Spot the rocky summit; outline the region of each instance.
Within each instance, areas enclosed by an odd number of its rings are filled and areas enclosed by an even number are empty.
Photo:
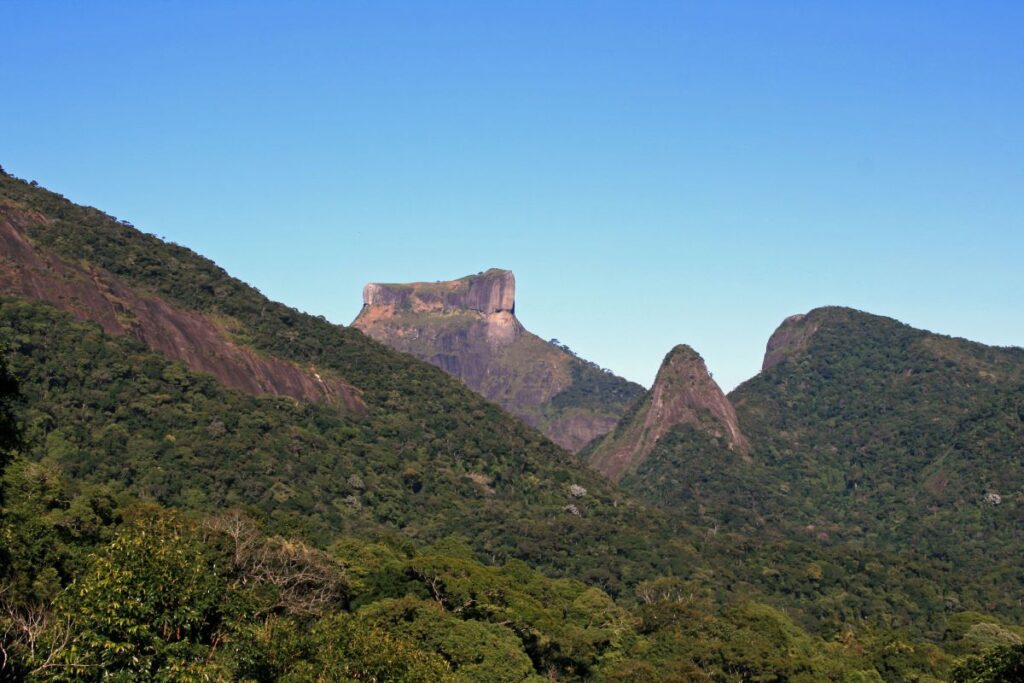
[[[749,455],[750,445],[740,429],[736,413],[732,405],[709,373],[701,356],[688,345],[679,345],[672,349],[662,363],[653,386],[637,407],[616,429],[595,446],[589,456],[589,463],[613,481],[618,481],[626,474],[636,469],[651,453],[661,438],[679,426],[689,426],[719,442],[729,449],[745,457]]]
[[[631,404],[644,392],[642,388],[574,355],[567,347],[544,340],[525,329],[515,315],[515,277],[510,270],[494,269],[450,281],[391,284],[369,283],[363,290],[363,309],[352,324],[372,338],[431,363],[462,380],[467,386],[540,430],[563,447],[575,451],[612,429]]]

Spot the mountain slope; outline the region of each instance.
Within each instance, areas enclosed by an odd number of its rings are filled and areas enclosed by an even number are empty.
[[[7,175],[0,175],[0,202],[7,227],[0,293],[19,297],[4,304],[9,316],[4,333],[33,409],[25,418],[34,427],[33,454],[50,458],[86,480],[116,481],[130,491],[181,506],[255,505],[287,524],[304,524],[323,540],[353,525],[381,524],[421,540],[453,532],[472,533],[477,551],[495,557],[519,557],[544,567],[620,587],[622,574],[655,574],[676,552],[667,541],[668,529],[626,500],[572,456],[431,365],[387,348],[360,333],[274,303],[192,251],[158,240],[104,214]],[[311,382],[247,386],[220,370],[235,353],[284,377],[307,377]],[[643,529],[667,542],[646,548],[619,537]],[[317,377],[349,398],[338,401],[318,389]],[[220,385],[168,361],[187,362],[193,370],[212,371]],[[184,329],[170,346],[162,344],[167,333]],[[589,492],[582,498],[569,493],[573,484]],[[67,314],[100,328],[79,327]],[[317,389],[307,395],[293,387]]]
[[[766,482],[781,494],[768,499],[765,514],[797,526],[806,526],[833,539],[871,539],[881,547],[896,550],[912,547],[970,572],[980,582],[1000,582],[1023,571],[1019,560],[1024,554],[1024,349],[998,348],[915,329],[895,320],[843,308],[821,308],[786,320],[769,343],[763,372],[730,394],[745,431],[755,445],[755,457],[766,464]]]
[[[572,456],[437,368],[385,347],[360,333],[274,303],[189,250],[161,242],[103,214],[7,176],[0,176],[0,203],[31,219],[16,228],[39,261],[6,259],[2,265],[13,296],[0,300],[0,344],[7,346],[26,399],[18,408],[31,468],[49,481],[49,471],[65,470],[72,490],[98,490],[96,484],[191,511],[243,507],[258,515],[271,532],[328,543],[342,533],[392,537],[394,544],[419,546],[454,533],[467,536],[478,556],[494,563],[518,557],[550,574],[570,575],[619,594],[647,579],[669,575],[669,594],[702,595],[719,603],[756,598],[784,610],[797,622],[821,634],[872,635],[875,628],[898,628],[940,639],[948,610],[967,609],[1013,615],[1018,566],[1007,556],[989,572],[967,573],[946,559],[899,546],[886,551],[873,535],[853,536],[805,531],[804,503],[774,496],[784,483],[768,465],[789,455],[762,448],[741,423],[755,450],[749,462],[736,450],[718,450],[726,459],[699,458],[709,471],[698,505],[660,511],[641,506]],[[109,330],[89,317],[112,302],[105,293],[123,290],[116,301],[155,301],[176,312],[214,322],[223,342],[261,359],[352,387],[358,405],[245,388],[185,366],[202,348],[179,356],[159,350],[150,330],[127,315]],[[966,438],[979,430],[1001,448],[1017,439],[1016,424],[1005,417],[1015,398],[994,394],[984,413],[971,413],[957,423]],[[660,439],[635,476],[657,461],[657,448],[674,443],[672,432]],[[26,288],[24,265],[45,289]],[[98,290],[97,306],[80,304]],[[85,289],[86,281],[97,279],[104,287]]]
[[[106,270],[78,259],[65,258],[31,244],[27,234],[45,234],[54,223],[47,216],[10,200],[0,200],[0,293],[43,300],[61,308],[79,319],[97,321],[108,334],[131,336],[171,359],[179,360],[195,370],[212,374],[225,384],[253,394],[265,393],[288,396],[303,401],[320,401],[340,406],[354,413],[366,412],[359,391],[325,370],[326,381],[315,367],[304,368],[295,363],[257,353],[231,339],[232,321],[188,310],[151,295],[134,291]]]
[[[609,431],[644,389],[575,356],[565,348],[543,340],[526,330],[515,316],[515,280],[511,271],[492,269],[485,272],[446,282],[397,284],[368,283],[363,292],[364,307],[352,324],[377,340],[440,367],[489,400],[494,401],[570,450],[578,450],[596,437]]]
[[[615,430],[588,451],[587,458],[591,465],[614,481],[634,472],[646,461],[664,436],[676,429],[685,428],[708,441],[712,450],[730,450],[744,457],[749,455],[750,445],[740,429],[734,409],[708,372],[703,360],[691,347],[680,345],[671,350],[664,359],[651,389]]]

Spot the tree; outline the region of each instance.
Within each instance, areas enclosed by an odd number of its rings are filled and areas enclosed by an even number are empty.
[[[6,349],[0,346],[0,474],[10,461],[13,452],[20,442],[20,431],[15,411],[15,407],[19,397],[19,389],[17,380],[8,368],[6,361]],[[3,501],[3,492],[0,488],[0,505]]]
[[[403,637],[359,622],[350,615],[342,613],[325,618],[318,623],[312,634],[313,645],[312,656],[309,660],[302,662],[280,679],[286,683],[339,681],[344,682],[447,683],[455,681],[450,672],[450,666],[441,655],[423,650],[419,644]]]
[[[173,512],[148,512],[125,528],[109,545],[94,556],[87,572],[66,590],[59,600],[58,614],[75,625],[73,639],[59,666],[52,667],[51,680],[65,680],[72,672],[75,680],[136,681],[194,681],[214,679],[214,666],[207,661],[220,642],[220,605],[225,596],[225,581],[209,566],[207,554],[191,528]]]
[[[1012,646],[1005,646],[992,649],[982,655],[969,657],[953,669],[951,677],[951,683],[1013,683],[1019,681],[1024,681],[1024,644],[1019,644]]]
[[[229,541],[229,549],[235,571],[234,586],[270,593],[269,609],[295,614],[317,616],[344,605],[347,597],[348,583],[342,566],[325,553],[300,542],[279,537],[266,538],[252,520],[236,509],[209,518],[206,523],[207,528],[225,535]]]

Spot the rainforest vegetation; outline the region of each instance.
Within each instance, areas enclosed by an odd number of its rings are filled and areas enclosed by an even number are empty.
[[[834,310],[811,344],[731,395],[754,450],[750,461],[724,454],[721,446],[686,428],[668,434],[641,469],[617,488],[567,453],[433,367],[388,349],[355,331],[274,303],[191,251],[170,245],[97,211],[0,173],[3,206],[45,217],[29,229],[34,245],[116,275],[138,290],[222,321],[236,343],[264,354],[329,370],[358,388],[368,408],[365,415],[277,396],[242,393],[51,305],[26,297],[0,297],[0,514],[0,680],[29,681],[842,681],[1019,681],[1024,657],[1020,595],[1024,359],[1019,352],[924,336],[874,317]],[[565,401],[585,405],[602,379],[595,368]]]

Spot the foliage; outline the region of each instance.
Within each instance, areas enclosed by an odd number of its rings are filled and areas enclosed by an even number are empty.
[[[557,408],[583,408],[600,409],[606,411],[610,408],[617,413],[624,412],[645,393],[641,386],[623,379],[589,361],[574,357],[570,365],[571,385],[551,398],[551,404]]]
[[[914,552],[959,575],[959,587],[945,581],[946,591],[930,609],[987,607],[1019,622],[1024,614],[1009,588],[1021,582],[1019,561],[1024,548],[1024,350],[996,348],[924,332],[891,320],[847,309],[829,308],[812,311],[800,324],[815,330],[805,344],[777,365],[738,388],[732,395],[743,429],[756,445],[758,466],[750,468],[767,495],[749,499],[755,510],[774,525],[788,527],[795,536],[809,524],[832,543],[855,540],[892,553]]]
[[[329,407],[273,397],[255,397],[224,388],[209,376],[198,375],[147,350],[131,339],[108,337],[95,325],[78,323],[44,303],[0,299],[0,335],[11,343],[13,364],[27,401],[21,410],[30,457],[58,464],[73,481],[102,484],[177,507],[209,511],[251,506],[277,530],[325,544],[342,533],[380,533],[383,528],[401,529],[406,537],[424,541],[458,531],[473,539],[476,552],[499,558],[518,557],[555,571],[595,577],[611,590],[622,589],[622,571],[635,575],[667,572],[671,567],[673,547],[668,543],[631,545],[623,539],[640,527],[656,537],[672,533],[661,518],[644,513],[562,451],[486,404],[460,404],[459,408],[437,406],[414,419],[398,411],[363,421]],[[589,491],[584,502],[572,497],[568,487],[575,482]],[[493,492],[483,490],[473,477],[482,473],[492,482]],[[619,555],[617,573],[607,572],[607,556]],[[583,513],[576,517],[563,509],[572,501]]]
[[[74,626],[75,634],[56,668],[55,680],[64,679],[69,671],[75,680],[165,680],[169,681],[206,680],[211,670],[207,663],[210,648],[215,645],[220,625],[220,607],[226,592],[225,582],[211,566],[206,552],[195,536],[173,515],[157,513],[136,519],[93,558],[87,571],[62,594],[59,609]]]
[[[957,665],[952,672],[951,683],[1007,683],[1024,680],[1024,645],[1018,644],[1014,646],[1006,646],[995,648],[982,655],[969,657],[963,662]]]
[[[449,662],[440,655],[423,649],[422,643],[367,624],[347,614],[336,614],[319,622],[312,634],[310,651],[312,655],[308,660],[297,663],[280,680],[284,682],[327,681],[359,681],[409,683],[446,683],[459,680],[451,675]]]
[[[20,431],[15,410],[19,395],[18,383],[8,366],[6,359],[8,354],[6,348],[0,345],[0,473],[10,460],[11,453],[20,443]]]
[[[440,682],[501,681],[533,683],[544,681],[881,681],[864,646],[850,639],[828,643],[809,635],[778,610],[745,600],[718,607],[685,582],[666,577],[641,590],[642,606],[633,608],[616,602],[600,590],[570,579],[551,579],[517,561],[499,567],[480,564],[459,539],[448,539],[420,552],[401,550],[385,543],[348,537],[334,546],[335,561],[319,556],[310,570],[308,562],[275,569],[277,573],[360,576],[351,586],[351,603],[314,600],[322,584],[305,580],[288,602],[262,584],[250,556],[263,557],[259,549],[301,546],[297,542],[266,535],[253,521],[233,511],[201,520],[126,499],[118,510],[122,523],[110,526],[110,541],[98,541],[80,572],[59,584],[53,609],[37,606],[35,622],[20,617],[17,624],[6,623],[4,680],[71,681],[109,680],[142,681],[377,681]],[[3,603],[7,614],[25,615],[30,604],[16,600]],[[313,611],[300,598],[306,592],[320,608]],[[42,574],[47,557],[26,571]],[[370,578],[381,573],[393,576],[387,583]]]

